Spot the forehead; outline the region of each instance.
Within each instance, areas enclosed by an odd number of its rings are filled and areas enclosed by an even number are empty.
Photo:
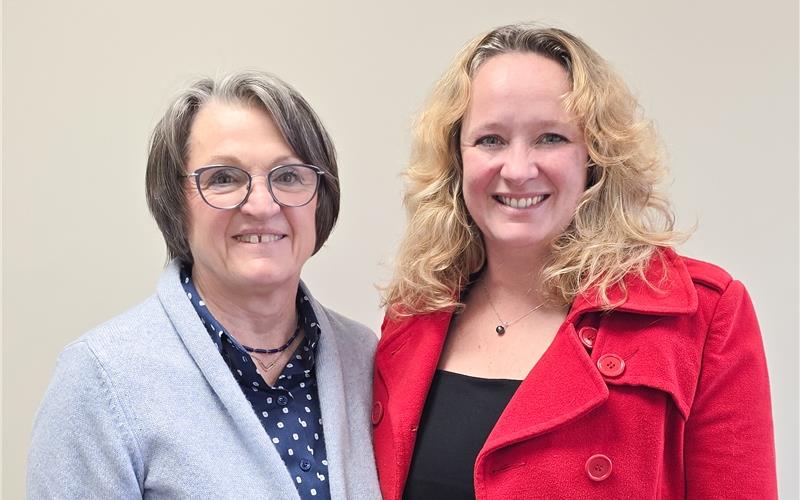
[[[203,105],[197,112],[191,126],[187,147],[189,163],[208,163],[220,158],[236,158],[245,163],[271,163],[273,158],[296,156],[269,113],[260,106],[235,102],[222,102],[213,100]]]
[[[274,121],[267,111],[261,107],[247,103],[222,101],[215,99],[211,100],[201,105],[193,118],[190,129],[190,140],[197,138],[222,134],[245,134],[256,126],[252,132],[271,131],[276,128]]]
[[[571,90],[571,84],[567,70],[557,62],[538,54],[529,52],[512,52],[493,56],[480,65],[473,75],[471,89],[471,97],[475,98],[487,95],[498,97],[526,94],[534,96],[551,97],[562,97]]]
[[[573,121],[573,117],[565,110],[563,99],[571,91],[571,82],[566,69],[552,59],[530,52],[512,52],[491,57],[478,67],[471,80],[470,97],[465,118],[465,123],[501,122],[505,123],[553,121],[564,122]]]

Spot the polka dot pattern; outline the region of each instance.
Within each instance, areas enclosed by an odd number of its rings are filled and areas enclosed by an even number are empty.
[[[304,341],[297,348],[273,387],[269,386],[258,373],[249,355],[239,343],[212,315],[201,298],[191,279],[191,269],[184,265],[181,270],[181,282],[187,295],[212,339],[266,431],[265,442],[275,447],[281,456],[291,476],[295,478],[295,485],[301,498],[329,499],[328,468],[321,414],[318,396],[315,365],[315,354],[321,331],[308,298],[298,289],[296,304],[299,317],[305,333]]]

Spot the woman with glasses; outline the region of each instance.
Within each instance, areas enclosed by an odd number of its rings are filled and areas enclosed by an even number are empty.
[[[161,277],[156,294],[137,307],[89,332],[64,350],[36,420],[28,466],[29,498],[379,498],[369,427],[371,359],[377,339],[369,329],[321,306],[300,279],[303,264],[322,247],[333,227],[339,211],[339,188],[335,150],[317,115],[294,89],[275,77],[260,73],[239,73],[218,80],[202,79],[177,96],[153,132],[146,174],[147,199],[172,259]]]
[[[768,379],[760,333],[752,304],[742,284],[714,265],[679,256],[672,248],[682,237],[673,230],[673,214],[657,186],[665,173],[651,125],[640,117],[635,99],[606,62],[580,39],[562,30],[523,25],[499,27],[470,41],[440,80],[419,119],[406,199],[410,219],[386,298],[388,312],[377,351],[372,419],[379,478],[385,499],[530,499],[775,498],[775,463]]]

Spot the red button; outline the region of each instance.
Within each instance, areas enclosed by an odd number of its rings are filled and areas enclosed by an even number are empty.
[[[611,378],[617,377],[623,373],[625,369],[625,362],[621,357],[615,354],[607,354],[600,357],[597,362],[597,365],[601,374]]]
[[[597,335],[597,329],[593,327],[582,327],[579,331],[579,336],[581,341],[588,349],[592,349]]]
[[[597,481],[602,481],[609,477],[612,471],[612,462],[608,457],[602,454],[595,454],[588,459],[585,466],[585,469],[590,479]]]
[[[377,425],[381,421],[383,414],[383,410],[382,405],[380,401],[374,401],[371,414],[371,420],[373,425]]]

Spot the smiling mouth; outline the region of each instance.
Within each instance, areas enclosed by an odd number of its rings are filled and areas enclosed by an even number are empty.
[[[276,241],[283,239],[286,235],[270,234],[249,234],[245,235],[238,235],[233,238],[240,242],[251,244],[264,243],[268,243]]]
[[[524,209],[539,204],[549,197],[549,194],[536,195],[538,196],[520,198],[496,195],[491,197],[501,204],[514,208]]]

